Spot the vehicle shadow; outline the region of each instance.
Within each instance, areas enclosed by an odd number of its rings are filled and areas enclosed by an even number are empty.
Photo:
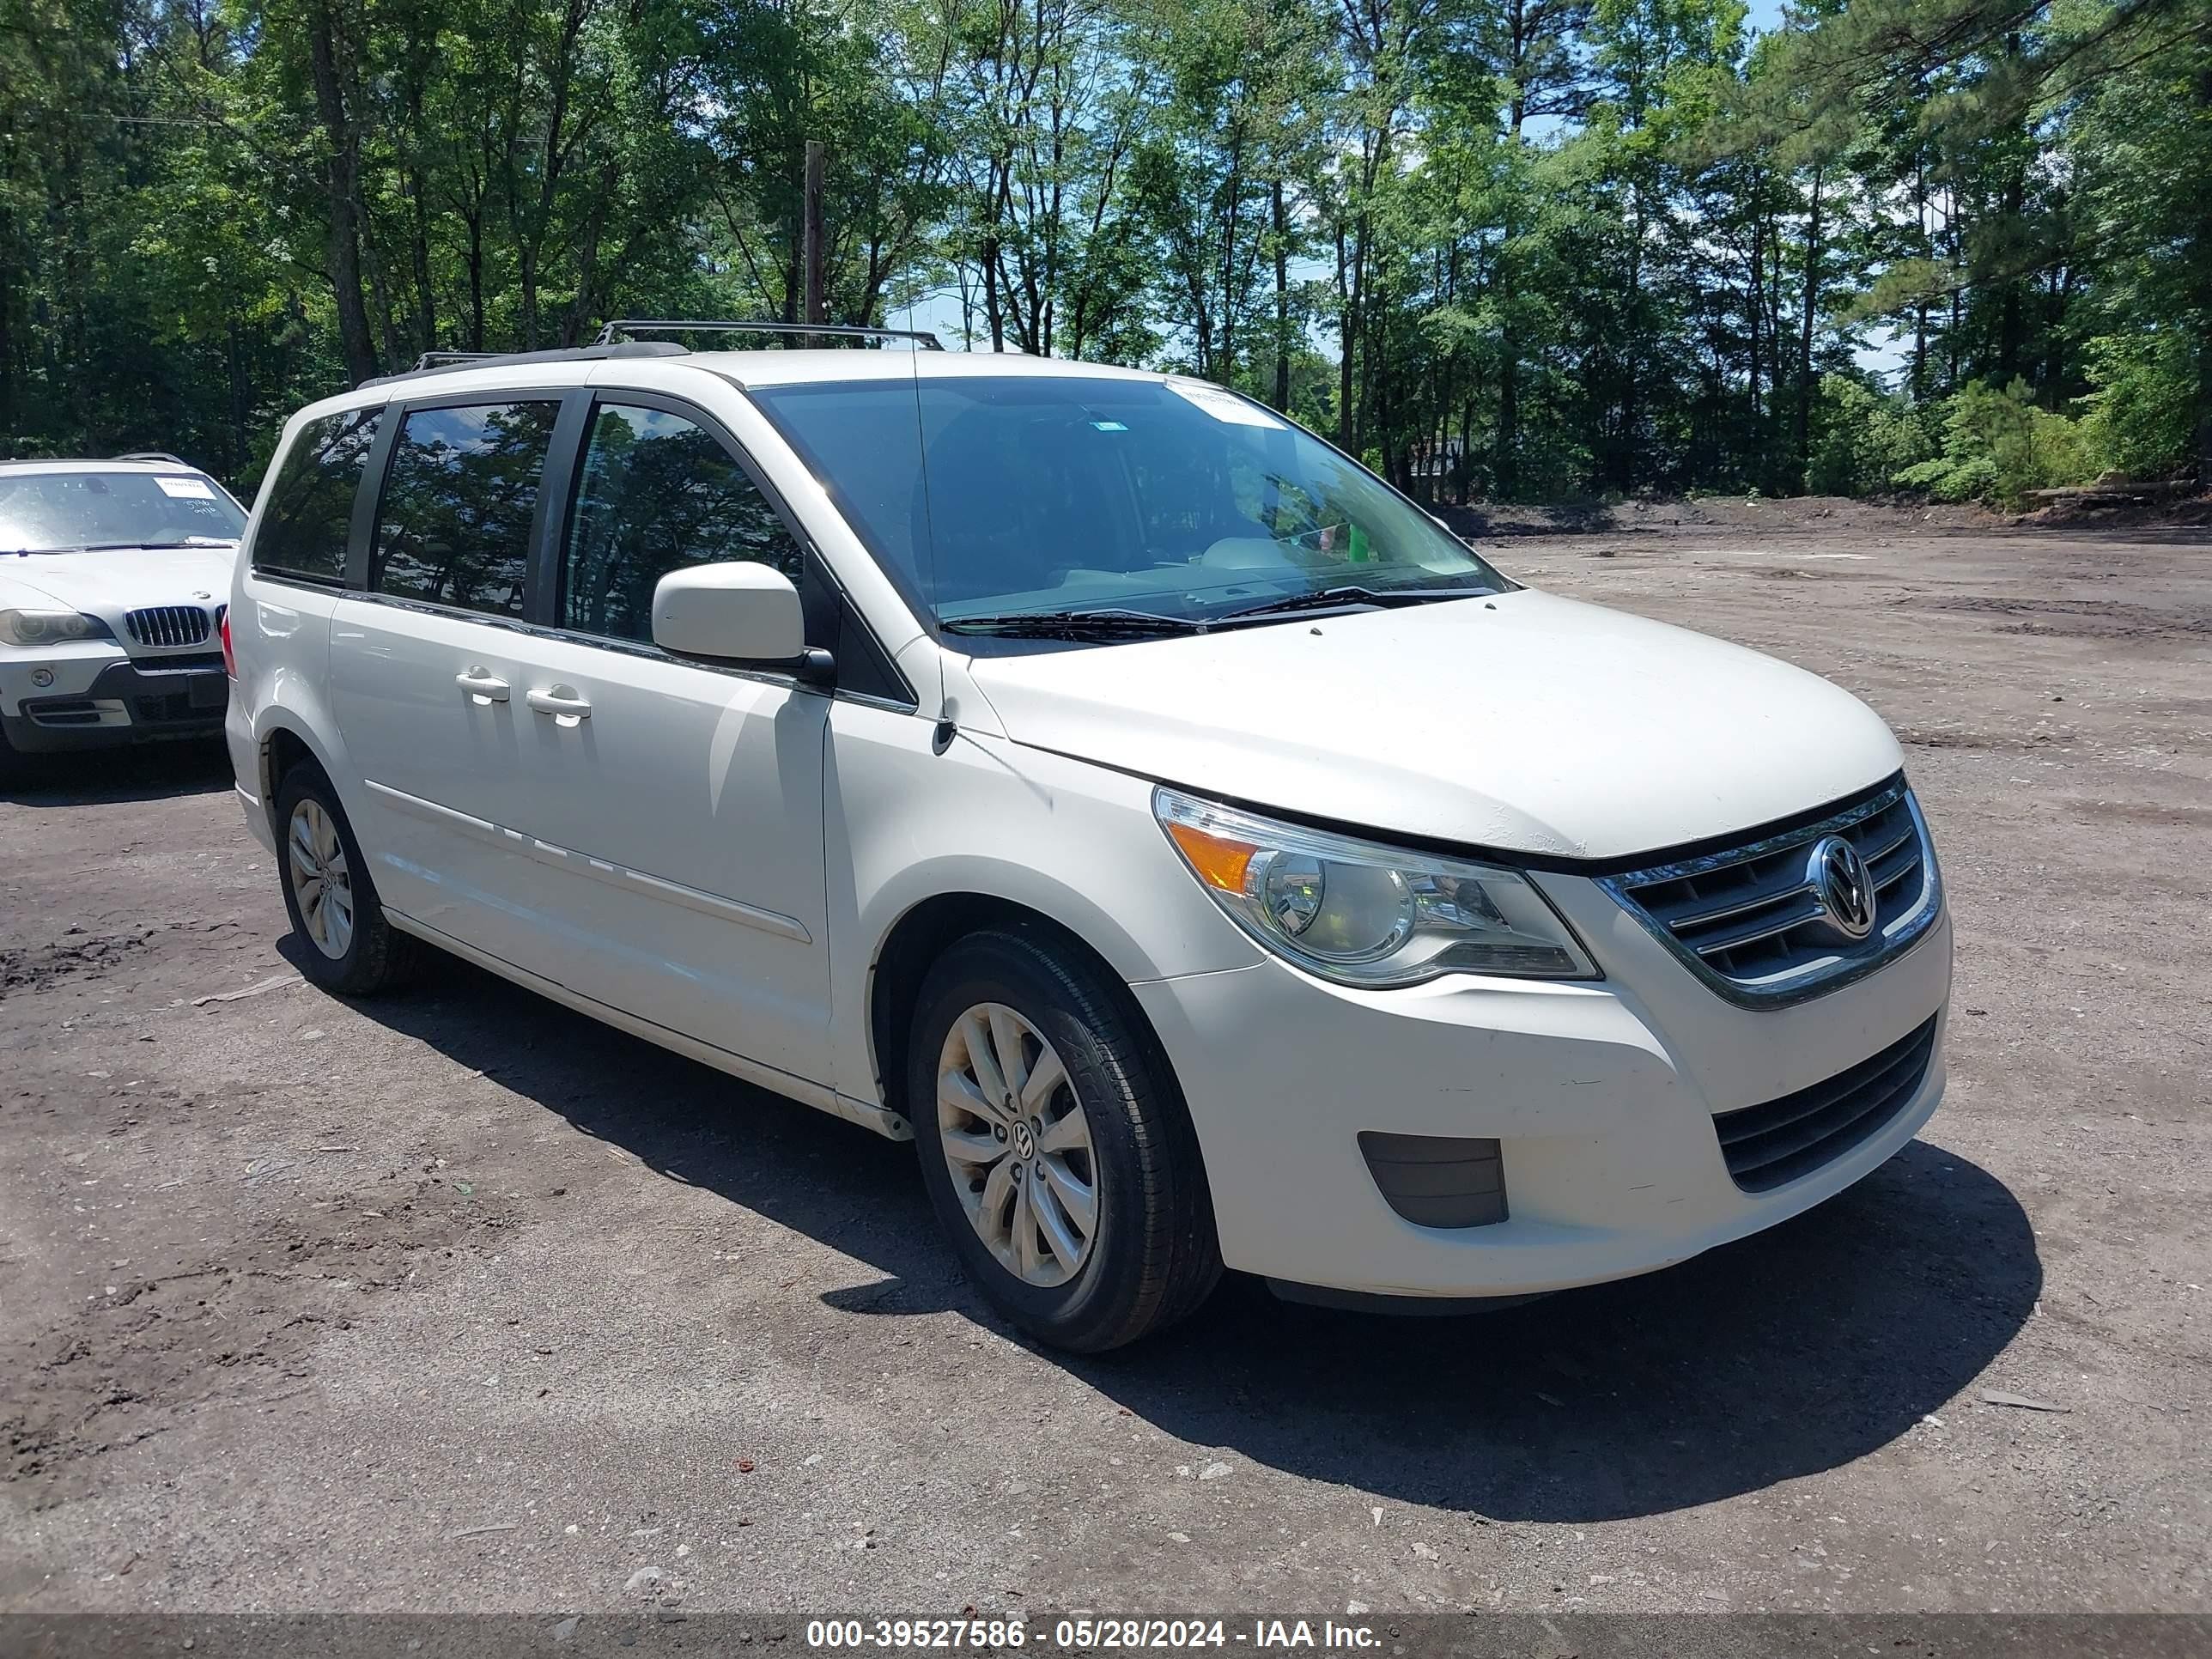
[[[227,749],[220,737],[203,740],[173,741],[83,751],[16,757],[14,774],[0,773],[0,802],[33,807],[71,806],[163,799],[210,793],[232,787],[232,773]]]
[[[1655,1514],[1726,1498],[1848,1463],[1905,1434],[1978,1376],[2028,1319],[2041,1289],[2041,1268],[2027,1215],[1995,1176],[1937,1146],[1918,1141],[1851,1191],[1789,1224],[1665,1272],[1471,1316],[1402,1319],[1282,1304],[1255,1281],[1232,1275],[1202,1313],[1173,1334],[1100,1358],[1040,1353],[1164,1431],[1260,1464],[1390,1498],[1515,1521],[1587,1522]],[[896,1145],[587,1021],[467,965],[441,957],[422,989],[360,1009],[630,1152],[652,1170],[799,1231],[883,1273],[881,1281],[822,1298],[843,1313],[908,1317],[947,1310],[1005,1329],[959,1273],[922,1196],[910,1147]]]

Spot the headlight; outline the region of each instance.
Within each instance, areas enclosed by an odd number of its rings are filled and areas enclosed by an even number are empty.
[[[1526,977],[1595,978],[1598,972],[1564,920],[1522,874],[1513,870],[1409,851],[1270,820],[1162,787],[1154,792],[1155,815],[1194,875],[1233,921],[1263,946],[1319,976],[1356,988],[1400,987],[1455,972]]]
[[[0,611],[0,638],[16,645],[41,645],[114,637],[108,625],[98,618],[73,611],[15,609]]]

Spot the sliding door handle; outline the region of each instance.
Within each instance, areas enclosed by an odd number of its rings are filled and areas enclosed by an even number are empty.
[[[591,717],[591,704],[587,699],[567,688],[556,686],[551,688],[532,688],[526,693],[526,701],[529,708],[539,713],[552,715],[563,721],[579,720]]]
[[[456,685],[473,697],[485,702],[504,702],[509,700],[511,688],[508,682],[494,675],[481,666],[472,666],[468,670],[455,676]]]

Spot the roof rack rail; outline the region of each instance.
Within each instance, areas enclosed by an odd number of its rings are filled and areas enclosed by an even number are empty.
[[[598,337],[599,344],[613,346],[618,335],[644,332],[755,332],[784,335],[868,339],[902,339],[914,342],[918,349],[941,351],[945,348],[933,331],[843,325],[788,323],[760,320],[618,319],[607,322]]]
[[[475,368],[641,357],[659,357],[684,355],[683,348],[672,343],[647,341],[611,343],[602,341],[589,345],[512,353],[485,353],[437,351],[422,354],[413,369],[367,378],[357,384],[361,388],[458,372]]]
[[[164,463],[179,465],[189,465],[179,456],[164,451],[141,451],[120,454],[112,459],[118,461]]]

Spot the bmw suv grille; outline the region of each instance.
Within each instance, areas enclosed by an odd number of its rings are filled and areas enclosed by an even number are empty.
[[[210,623],[208,611],[195,605],[164,605],[132,611],[125,615],[125,625],[132,639],[142,645],[166,648],[203,644],[210,635]]]

